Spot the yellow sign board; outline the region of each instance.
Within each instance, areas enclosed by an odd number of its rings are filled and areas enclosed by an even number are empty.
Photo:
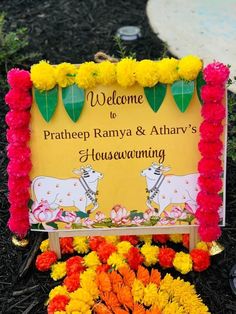
[[[176,105],[168,85],[165,98],[159,110],[154,112],[146,99],[143,88],[138,84],[127,89],[115,84],[110,86],[97,85],[94,89],[86,90],[84,107],[77,122],[73,122],[67,114],[64,108],[60,89],[56,110],[50,122],[46,122],[42,117],[34,100],[31,110],[31,139],[30,144],[33,168],[31,172],[31,203],[30,218],[32,230],[66,230],[86,228],[96,228],[154,226],[174,226],[193,225],[197,224],[194,214],[197,208],[196,199],[199,189],[197,182],[198,176],[197,166],[200,159],[200,154],[198,150],[199,134],[199,127],[202,120],[201,115],[201,105],[195,92],[189,106],[183,114]]]

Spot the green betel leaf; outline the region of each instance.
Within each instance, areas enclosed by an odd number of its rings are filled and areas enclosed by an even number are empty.
[[[154,112],[157,112],[159,109],[165,97],[166,93],[167,86],[168,85],[159,83],[153,87],[146,87],[144,88],[144,92],[150,106]]]
[[[201,90],[202,88],[206,83],[203,77],[203,73],[204,72],[200,71],[196,80],[196,85],[197,93],[200,103],[203,104],[203,102],[201,96]]]
[[[57,86],[52,89],[48,91],[41,91],[36,88],[34,88],[35,99],[40,112],[46,122],[49,122],[51,119],[55,111],[57,105],[58,99],[58,88]]]
[[[62,88],[62,97],[64,105],[65,108],[70,118],[75,122],[77,121],[82,111],[84,104],[85,98],[85,94],[84,90],[78,87],[78,86],[74,84],[65,88]]]
[[[186,81],[180,80],[175,82],[174,82],[171,87],[171,91],[175,101],[178,107],[181,112],[185,112],[189,105],[193,95],[194,91],[194,81]]]

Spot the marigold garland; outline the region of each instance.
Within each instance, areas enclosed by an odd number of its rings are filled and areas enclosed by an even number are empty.
[[[217,62],[213,62],[204,68],[203,74],[206,85],[202,87],[201,92],[203,103],[201,114],[204,119],[200,127],[201,139],[199,143],[199,150],[203,158],[199,161],[198,170],[200,174],[199,183],[201,190],[198,195],[197,200],[199,206],[196,212],[196,216],[199,221],[199,226],[198,231],[202,240],[208,242],[218,239],[221,234],[221,230],[218,225],[219,221],[219,208],[221,205],[222,201],[218,193],[220,191],[222,184],[221,176],[222,168],[222,163],[220,158],[222,154],[222,144],[220,137],[223,131],[223,120],[225,117],[225,108],[223,102],[226,90],[225,89],[225,84],[229,76],[229,71],[228,67],[221,63]]]
[[[7,168],[8,176],[8,184],[9,192],[8,199],[10,203],[10,218],[8,222],[9,229],[19,237],[24,239],[30,227],[29,222],[28,205],[29,197],[30,199],[29,190],[30,182],[29,173],[31,169],[30,150],[27,144],[30,138],[29,126],[30,116],[29,110],[31,106],[32,102],[31,88],[32,84],[29,71],[13,69],[8,72],[7,77],[10,88],[11,88],[5,97],[5,101],[8,105],[10,109],[6,116],[6,122],[8,126],[7,135],[7,139],[9,144],[7,149],[8,153],[9,163]]]

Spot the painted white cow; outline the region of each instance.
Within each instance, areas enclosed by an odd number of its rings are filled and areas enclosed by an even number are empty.
[[[77,211],[86,212],[86,207],[93,203],[94,207],[89,211],[92,212],[99,206],[96,199],[98,180],[104,176],[100,173],[95,171],[91,166],[82,167],[79,169],[75,169],[73,173],[80,176],[80,178],[76,178],[60,179],[52,177],[40,176],[34,179],[31,185],[32,192],[35,196],[34,207],[41,203],[39,202],[47,201],[51,209],[57,209],[64,206],[72,206],[76,207]]]
[[[177,204],[188,203],[193,209],[195,211],[197,207],[196,198],[199,191],[198,180],[199,174],[177,175],[165,175],[163,174],[171,169],[168,167],[164,167],[156,163],[152,163],[150,167],[140,172],[142,176],[146,177],[147,189],[149,195],[146,203],[148,207],[153,210],[152,202],[157,204],[159,208],[158,214],[160,215],[165,209],[168,205],[173,204]]]

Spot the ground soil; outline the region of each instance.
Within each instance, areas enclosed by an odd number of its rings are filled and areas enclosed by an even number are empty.
[[[1,0],[0,5],[0,11],[6,12],[7,30],[13,30],[22,26],[27,27],[29,36],[29,45],[26,52],[37,52],[42,55],[38,58],[50,60],[54,64],[65,61],[76,63],[92,60],[95,53],[100,50],[117,57],[121,56],[119,50],[114,41],[114,36],[118,28],[125,25],[135,25],[141,27],[142,38],[132,43],[127,44],[127,50],[136,53],[137,59],[149,58],[154,59],[168,55],[167,45],[159,40],[149,27],[145,12],[146,0],[102,0],[98,1],[94,0],[24,0]],[[3,101],[3,93],[1,93],[0,114],[0,167],[1,175],[0,198],[0,313],[10,313],[14,314],[23,313],[46,313],[44,303],[51,288],[57,284],[52,281],[47,274],[37,272],[32,264],[30,268],[22,278],[18,277],[21,266],[30,254],[30,250],[37,246],[39,234],[30,233],[30,244],[27,249],[16,249],[11,242],[11,234],[7,227],[8,213],[6,164],[7,166],[5,132],[6,128],[4,118],[7,109]],[[183,278],[195,284],[198,292],[213,314],[231,314],[236,313],[236,297],[232,292],[229,285],[229,271],[236,262],[236,189],[235,181],[236,173],[236,163],[228,159],[227,168],[228,173],[227,180],[227,223],[219,242],[225,246],[224,252],[212,258],[212,266],[205,272],[199,274],[193,272]],[[174,276],[180,275],[172,272]],[[37,57],[32,63],[37,62]]]

